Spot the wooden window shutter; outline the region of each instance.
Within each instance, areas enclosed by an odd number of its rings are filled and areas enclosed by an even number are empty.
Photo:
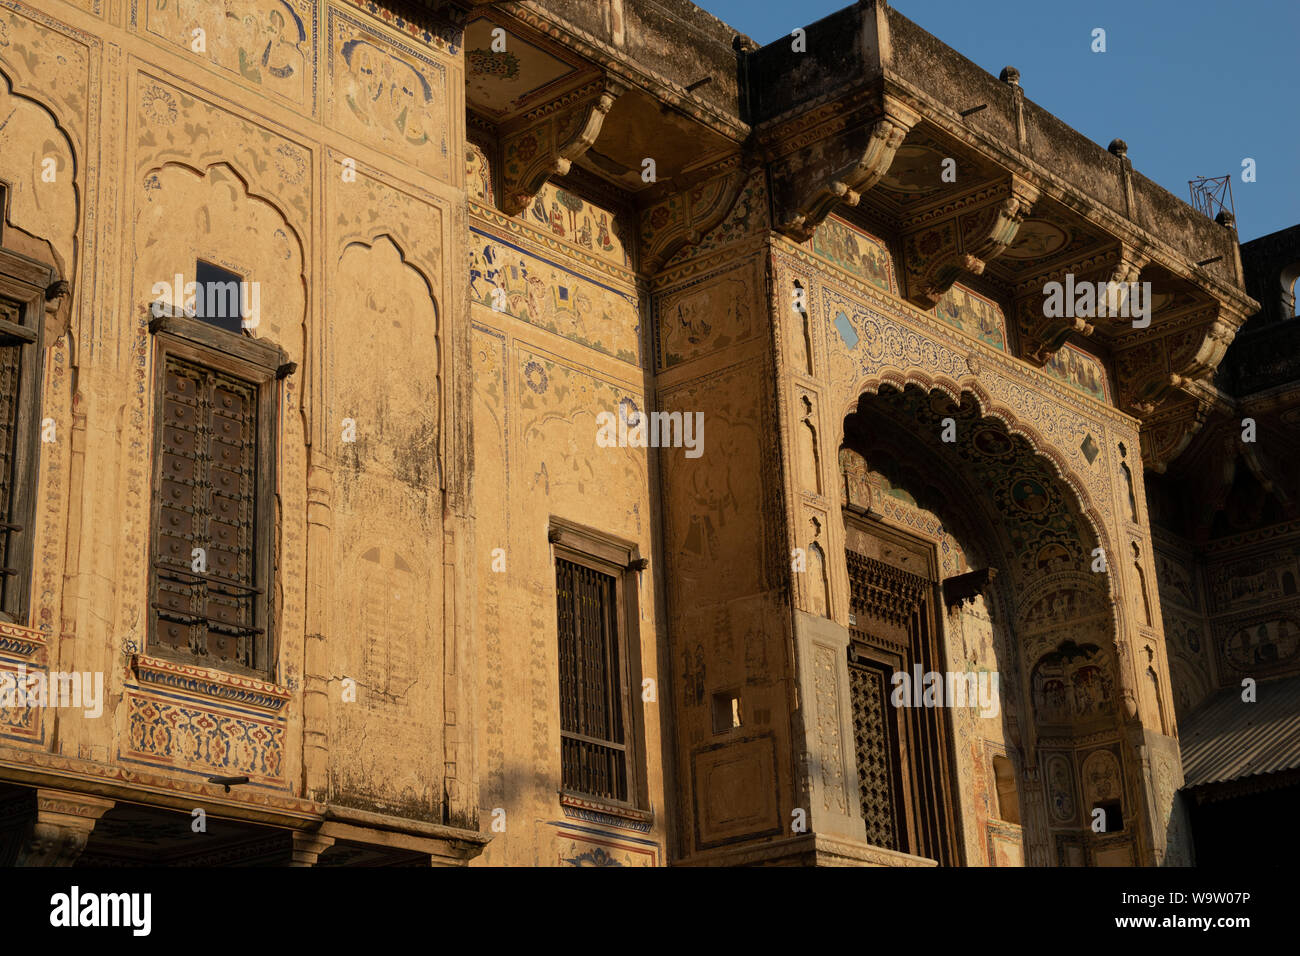
[[[252,670],[265,666],[258,658],[265,630],[258,610],[265,593],[260,585],[259,512],[259,387],[253,383],[164,351],[155,458],[152,610],[154,642],[173,654],[215,666],[234,665]]]

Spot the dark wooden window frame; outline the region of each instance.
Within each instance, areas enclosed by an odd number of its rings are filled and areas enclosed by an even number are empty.
[[[960,791],[956,773],[955,731],[947,708],[891,708],[895,712],[890,717],[897,746],[895,792],[902,805],[895,808],[908,853],[937,860],[942,865],[962,865],[965,856],[962,818],[957,811]],[[921,545],[927,565],[922,575],[899,571],[901,575],[925,582],[923,601],[912,622],[921,624],[921,632],[905,646],[869,637],[862,614],[850,629],[849,666],[863,665],[890,671],[910,671],[918,663],[924,671],[948,672],[943,599],[936,542],[883,521],[864,518],[847,509],[842,513],[846,526],[854,526],[888,543]],[[895,688],[886,686],[887,700]]]
[[[33,568],[33,544],[40,451],[41,403],[44,374],[44,325],[47,297],[66,293],[66,284],[60,282],[56,268],[0,246],[0,296],[18,305],[22,313],[21,325],[0,320],[0,345],[23,345],[19,365],[12,472],[10,476],[11,498],[7,514],[0,514],[0,534],[8,535],[7,564],[0,587],[0,620],[26,625],[30,609],[30,597]],[[0,217],[4,209],[4,188],[0,185]]]
[[[154,387],[153,466],[151,478],[151,525],[148,561],[149,601],[151,606],[159,599],[154,549],[161,520],[160,507],[161,429],[166,361],[168,354],[244,381],[255,387],[258,405],[254,522],[254,586],[258,590],[253,626],[261,630],[254,640],[253,665],[249,668],[232,661],[208,662],[186,653],[177,653],[158,640],[151,607],[147,649],[150,655],[193,666],[204,666],[227,672],[273,680],[275,671],[274,609],[275,527],[275,468],[278,450],[279,380],[295,369],[279,346],[232,332],[182,314],[154,318],[148,327],[154,338]]]
[[[615,583],[614,606],[618,659],[619,697],[622,703],[627,800],[623,801],[568,789],[561,785],[561,796],[574,798],[587,804],[604,804],[614,809],[644,810],[648,808],[648,789],[645,771],[644,720],[641,693],[639,586],[638,574],[649,565],[634,544],[563,519],[552,518],[549,533],[554,557],[613,577]],[[559,667],[559,636],[557,627],[556,663]],[[559,614],[557,589],[556,621]]]

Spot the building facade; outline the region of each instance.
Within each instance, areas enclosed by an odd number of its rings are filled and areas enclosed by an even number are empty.
[[[1232,438],[1242,408],[1286,422],[1285,402],[1216,371],[1242,323],[1257,311],[1230,218],[1211,221],[1134,171],[1120,139],[1103,150],[1031,102],[1012,67],[994,79],[878,0],[860,3],[762,48],[685,0],[227,0],[0,0],[0,295],[4,308],[4,560],[0,636],[0,822],[7,861],[26,864],[567,865],[1151,865],[1194,860],[1178,726],[1239,677],[1283,677],[1299,658],[1284,614],[1240,638],[1235,597],[1214,590],[1246,527],[1154,513],[1187,456],[1233,447],[1259,482],[1274,445]],[[1274,532],[1249,558],[1289,598]],[[1250,532],[1289,521],[1289,489],[1274,512],[1243,517]]]

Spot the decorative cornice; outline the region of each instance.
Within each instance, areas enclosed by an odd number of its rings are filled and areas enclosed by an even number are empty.
[[[837,270],[835,277],[837,290],[844,291],[893,320],[932,339],[951,344],[954,348],[977,354],[979,363],[987,363],[989,368],[1004,373],[1065,405],[1094,416],[1100,416],[1124,431],[1135,433],[1141,424],[1136,417],[1076,389],[1072,389],[1045,375],[1024,359],[993,348],[978,340],[955,334],[952,327],[940,322],[929,313],[874,286],[858,284],[849,290]],[[786,267],[794,266],[793,260],[798,260],[817,268],[825,268],[824,263],[783,237],[771,238],[773,255]]]
[[[750,171],[736,163],[734,168],[642,210],[639,219],[641,240],[639,266],[643,273],[652,274],[686,246],[696,244],[723,221],[733,208],[750,176]]]
[[[953,214],[941,222],[930,222],[908,231],[904,237],[907,299],[922,308],[933,308],[956,281],[967,275],[982,275],[988,262],[998,257],[1013,243],[1021,223],[1039,197],[1039,189],[1027,180],[1013,175],[991,191],[997,198],[992,205],[982,201],[991,193],[986,186],[950,204],[954,210],[973,209],[972,214],[964,216]]]
[[[47,640],[46,635],[37,630],[8,622],[0,622],[0,654],[7,654],[27,658],[33,657],[37,651],[46,646]]]
[[[544,250],[574,260],[598,274],[584,277],[604,281],[613,278],[628,286],[628,294],[633,294],[636,287],[636,274],[629,269],[621,267],[543,232],[539,232],[517,218],[513,218],[494,208],[469,200],[472,227],[496,233],[507,233],[516,240],[536,247],[539,254]],[[570,262],[568,266],[572,271],[574,263]]]
[[[567,817],[605,825],[629,829],[639,832],[649,832],[653,825],[655,815],[651,812],[609,804],[566,793],[560,793],[560,801],[563,813]]]
[[[601,67],[606,73],[642,90],[727,138],[739,143],[748,137],[751,128],[737,117],[725,115],[692,95],[684,86],[661,74],[631,61],[625,51],[616,48],[590,33],[565,22],[548,17],[545,9],[513,0],[504,0],[494,7],[494,11],[506,15],[554,40],[560,40],[568,48]]]
[[[872,188],[889,169],[908,132],[921,120],[920,115],[893,98],[884,97],[878,106],[871,102],[868,107],[874,115],[858,115],[813,127],[805,135],[769,148],[769,152],[780,155],[771,165],[772,196],[777,230],[801,242],[811,239],[817,227],[838,204],[857,206],[862,193]]]
[[[188,810],[198,805],[222,809],[232,818],[254,820],[281,826],[300,827],[304,821],[321,819],[322,804],[259,787],[240,787],[225,795],[223,787],[186,776],[180,776],[0,744],[0,779],[32,786],[45,786],[118,799]]]
[[[251,678],[134,654],[131,660],[131,669],[139,682],[225,701],[274,713],[281,711],[293,695],[287,687]]]

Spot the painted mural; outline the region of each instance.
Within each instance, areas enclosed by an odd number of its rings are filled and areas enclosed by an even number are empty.
[[[1217,612],[1246,608],[1264,602],[1296,597],[1300,579],[1300,546],[1293,545],[1268,552],[1216,563],[1208,573],[1213,610]]]
[[[307,0],[228,0],[221,4],[200,0],[150,0],[141,4],[147,32],[190,53],[206,58],[214,65],[314,112],[316,76],[315,59],[316,15],[318,5]]]
[[[750,263],[692,281],[659,298],[656,303],[657,326],[659,331],[661,368],[666,368],[753,337],[758,326],[754,318],[762,309],[753,292],[761,285],[754,263]]]
[[[1289,664],[1295,659],[1300,648],[1300,620],[1291,615],[1281,615],[1256,622],[1235,629],[1228,634],[1223,651],[1226,661],[1234,670],[1244,674],[1253,674]]]
[[[573,867],[653,867],[657,865],[657,847],[605,838],[601,839],[570,832],[560,832],[556,837],[557,859],[554,865]]]
[[[1154,556],[1159,593],[1162,603],[1169,602],[1185,609],[1195,611],[1199,610],[1199,590],[1186,557],[1156,550]]]
[[[504,240],[471,228],[470,275],[470,300],[500,313],[504,313],[633,364],[639,357],[639,322],[637,297],[582,277],[554,261],[540,257]]]
[[[697,243],[688,244],[669,259],[666,269],[751,237],[765,230],[768,224],[768,202],[765,176],[758,171],[747,181],[724,220]],[[652,245],[657,231],[667,226],[672,220],[672,203],[667,203],[669,210],[661,215],[657,211],[643,225],[642,240],[645,245]]]
[[[1067,639],[1053,651],[1041,658],[1032,671],[1031,681],[1035,712],[1041,722],[1051,724],[1062,724],[1114,713],[1114,677],[1102,649],[1092,644],[1079,644]]]
[[[1074,346],[1067,344],[1053,354],[1044,367],[1045,373],[1073,388],[1101,402],[1109,403],[1110,399],[1109,389],[1104,368],[1099,360]]]
[[[996,303],[960,285],[955,285],[942,296],[933,313],[943,321],[976,338],[988,345],[1002,351],[1006,350],[1006,326],[1003,312]]]
[[[490,165],[484,150],[478,145],[466,142],[465,146],[466,188],[469,199],[490,206],[495,205],[495,195],[492,183]]]
[[[467,86],[475,102],[493,111],[504,112],[515,109],[567,78],[574,71],[572,66],[519,36],[509,36],[505,49],[494,49],[492,31],[496,25],[483,17],[469,23],[465,34],[467,77]]]
[[[630,258],[622,237],[623,231],[621,223],[616,223],[614,213],[591,204],[577,195],[547,183],[541,189],[524,215],[525,220],[535,229],[573,244],[619,266],[630,266]]]
[[[856,230],[835,217],[828,217],[817,230],[808,245],[815,254],[867,282],[886,290],[892,290],[893,286],[889,254],[883,242]]]
[[[329,11],[330,81],[332,88],[332,118],[341,130],[361,140],[386,147],[397,157],[439,177],[449,176],[447,67],[425,53],[392,40],[335,10]]]

